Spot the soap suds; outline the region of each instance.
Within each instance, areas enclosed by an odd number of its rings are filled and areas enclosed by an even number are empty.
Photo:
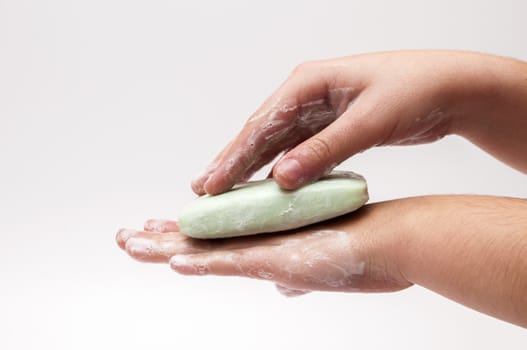
[[[270,272],[262,270],[263,269],[258,269],[257,272],[256,272],[259,277],[263,279],[270,280],[274,277],[274,274]]]
[[[126,250],[134,257],[151,256],[157,252],[154,248],[155,241],[150,239],[142,238],[130,238],[126,244]]]
[[[179,266],[187,266],[189,263],[189,259],[184,255],[175,255],[171,257],[170,261],[170,265]]]
[[[250,251],[244,254],[244,259],[251,262],[249,270],[246,265],[245,271],[240,271],[247,276],[262,279],[274,278],[282,287],[304,290],[293,286],[311,286],[311,289],[348,290],[354,289],[356,279],[365,273],[365,262],[358,258],[354,251],[354,241],[350,234],[344,231],[330,230],[316,230],[302,235],[300,239],[290,238],[275,246],[270,247],[266,258],[258,255],[260,251],[254,256]],[[342,250],[346,251],[346,256],[342,257]],[[266,263],[257,264],[258,261]]]
[[[162,261],[167,261],[170,257],[174,255],[177,250],[183,248],[178,246],[178,240],[171,237],[167,234],[158,235],[157,239],[141,237],[132,237],[126,242],[125,249],[131,256],[138,260],[155,262]],[[164,237],[163,239],[158,237]]]
[[[419,116],[414,119],[414,125],[410,125],[405,131],[406,136],[395,134],[395,141],[388,139],[385,144],[396,145],[410,145],[428,143],[436,141],[447,135],[450,127],[451,117],[442,107],[437,107],[427,114],[423,116]]]
[[[287,297],[294,297],[306,294],[310,292],[311,291],[305,290],[301,290],[289,288],[278,284],[276,284],[276,289],[282,294]]]
[[[313,239],[302,242],[300,249],[302,258],[301,259],[302,263],[305,267],[300,275],[303,282],[308,284],[323,285],[335,289],[352,287],[355,276],[363,275],[365,270],[365,262],[357,258],[353,252],[353,240],[350,234],[344,231],[330,230],[316,230],[309,234]],[[339,253],[345,247],[349,250],[345,259],[338,259]]]
[[[140,231],[134,230],[126,229],[122,229],[117,233],[116,238],[116,240],[119,245],[122,248],[124,248],[127,241],[132,237],[138,233]]]
[[[368,252],[363,249],[355,234],[346,231],[327,229],[311,229],[313,230],[281,235],[275,235],[259,239],[252,237],[227,241],[215,247],[220,249],[211,251],[211,247],[199,247],[192,251],[190,247],[173,255],[169,262],[172,268],[184,274],[197,275],[206,275],[206,274],[244,276],[262,280],[273,281],[284,295],[300,295],[310,291],[336,291],[349,292],[382,290],[403,284],[392,279],[380,268],[367,268]],[[139,249],[145,254],[159,253],[155,245],[138,242],[129,247],[130,251]],[[375,275],[370,275],[374,271]]]

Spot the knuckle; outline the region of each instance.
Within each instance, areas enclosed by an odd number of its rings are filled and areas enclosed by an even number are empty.
[[[320,66],[318,61],[306,61],[297,65],[293,70],[293,75],[300,74],[302,74],[306,72],[310,72],[314,69]]]
[[[239,153],[230,158],[225,161],[224,170],[224,177],[230,182],[236,183],[242,178],[247,171],[255,162],[256,158],[254,153],[249,150],[241,150]]]
[[[328,142],[323,139],[319,137],[313,137],[306,145],[309,153],[316,158],[319,162],[328,162],[331,158],[332,152],[331,147]]]

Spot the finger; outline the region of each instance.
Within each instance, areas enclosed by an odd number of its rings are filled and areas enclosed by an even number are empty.
[[[125,244],[125,250],[134,259],[144,262],[160,263],[161,262],[168,262],[171,256],[183,252],[190,252],[188,245],[184,243],[181,238],[181,235],[173,233],[163,233],[139,232],[128,239]]]
[[[264,166],[268,164],[276,158],[276,155],[274,151],[262,155],[259,161],[252,165],[246,172],[244,177],[239,181],[244,182],[245,182],[249,181],[254,174],[260,169]]]
[[[379,114],[383,117],[382,120],[391,120],[395,118],[385,118],[386,111],[378,104],[379,97],[371,98],[366,93],[357,98],[339,119],[320,132],[296,146],[286,154],[274,167],[273,176],[281,187],[287,189],[295,189],[316,180],[331,171],[334,167],[353,155],[381,143],[384,139],[388,138],[393,129],[393,125],[382,122]]]
[[[127,240],[131,237],[139,233],[140,231],[128,229],[123,228],[118,231],[115,238],[116,242],[121,249],[125,249],[125,245]]]
[[[179,232],[179,227],[176,221],[172,221],[163,219],[150,219],[145,222],[144,226],[144,230],[146,231],[163,233],[166,232]]]
[[[311,292],[312,291],[304,290],[294,289],[283,286],[279,284],[275,284],[276,288],[278,292],[287,297],[295,297],[303,295]]]
[[[206,168],[203,172],[194,178],[191,183],[191,187],[194,192],[199,195],[202,195],[206,193],[204,189],[204,185],[220,163],[222,162],[225,156],[229,151],[232,144],[231,140],[215,158]]]
[[[273,178],[274,165],[269,171],[266,177],[266,179],[270,179]],[[279,163],[280,161],[290,149],[286,149],[283,154],[279,156],[275,162],[275,164]]]
[[[238,136],[234,139],[230,148],[224,156],[223,160],[211,174],[203,185],[205,192],[212,194],[216,194],[226,191],[242,179],[247,177],[247,172],[259,170],[254,165],[266,164],[262,160],[265,156],[271,159],[284,150],[295,145],[312,134],[313,129],[321,128],[332,122],[336,117],[335,112],[328,107],[328,88],[334,81],[334,70],[323,64],[312,64],[307,68],[298,69],[260,108],[248,121]],[[303,109],[305,118],[304,123],[297,118]],[[306,112],[316,109],[316,113]],[[326,106],[321,110],[319,105]]]
[[[273,262],[269,249],[265,247],[253,247],[253,248],[238,250],[225,250],[183,255],[175,255],[170,260],[170,265],[172,269],[179,273],[187,275],[206,275],[239,276],[269,280],[274,280],[276,273],[280,271]]]
[[[137,260],[145,262],[168,262],[171,257],[175,255],[188,254],[194,254],[233,249],[244,249],[252,241],[242,239],[210,240],[194,239],[178,232],[168,232],[162,233],[141,231],[137,231],[124,243],[124,248],[129,255]]]

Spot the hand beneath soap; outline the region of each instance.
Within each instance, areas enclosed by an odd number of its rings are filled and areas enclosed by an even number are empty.
[[[169,263],[175,271],[188,275],[225,275],[246,277],[273,281],[282,293],[292,296],[314,291],[365,292],[384,292],[400,290],[418,284],[475,309],[505,320],[527,327],[527,220],[527,200],[481,196],[430,196],[404,199],[367,205],[355,212],[336,219],[288,232],[217,240],[196,240],[179,233],[177,223],[163,220],[150,220],[145,225],[145,231],[120,230],[117,236],[118,245],[139,261]]]
[[[460,134],[520,171],[527,172],[527,64],[517,60],[475,53],[451,51],[403,51],[354,56],[311,62],[298,66],[289,77],[249,119],[242,130],[191,185],[196,194],[217,194],[226,191],[236,183],[249,179],[251,175],[282,152],[286,154],[274,165],[273,176],[282,188],[294,189],[317,179],[351,156],[374,146],[416,144],[435,141],[449,134]]]
[[[393,291],[402,289],[412,285],[398,272],[396,261],[392,248],[401,237],[386,230],[377,230],[377,225],[391,221],[390,217],[396,213],[388,209],[394,204],[379,204],[365,207],[352,216],[348,215],[316,225],[284,232],[225,239],[203,240],[194,239],[180,233],[177,223],[164,220],[150,220],[145,223],[145,231],[120,230],[117,236],[117,243],[133,257],[144,262],[169,262],[172,268],[178,272],[189,275],[234,275],[273,281],[279,286],[279,290],[289,294],[312,291],[339,291],[343,292],[360,291]]]

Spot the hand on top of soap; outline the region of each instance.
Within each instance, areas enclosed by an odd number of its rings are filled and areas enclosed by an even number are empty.
[[[317,179],[351,156],[374,146],[418,144],[435,141],[448,134],[460,134],[511,165],[525,172],[527,168],[525,142],[527,126],[525,99],[526,63],[511,59],[476,53],[453,51],[402,51],[353,56],[310,62],[299,65],[286,80],[249,119],[242,130],[191,185],[196,194],[218,194],[230,189],[234,184],[247,180],[255,172],[284,151],[284,156],[274,164],[273,176],[283,188],[294,189]]]
[[[165,220],[148,220],[144,226],[144,231],[120,230],[117,236],[118,245],[135,259],[144,262],[168,263],[177,272],[188,275],[226,275],[247,277],[272,281],[279,286],[278,290],[289,296],[303,294],[309,291],[342,291],[385,292],[403,289],[411,285],[401,274],[397,265],[397,250],[393,250],[401,236],[378,226],[386,227],[394,220],[396,202],[370,206],[351,217],[345,216],[319,224],[284,232],[214,240],[194,239],[180,233],[177,222]]]

